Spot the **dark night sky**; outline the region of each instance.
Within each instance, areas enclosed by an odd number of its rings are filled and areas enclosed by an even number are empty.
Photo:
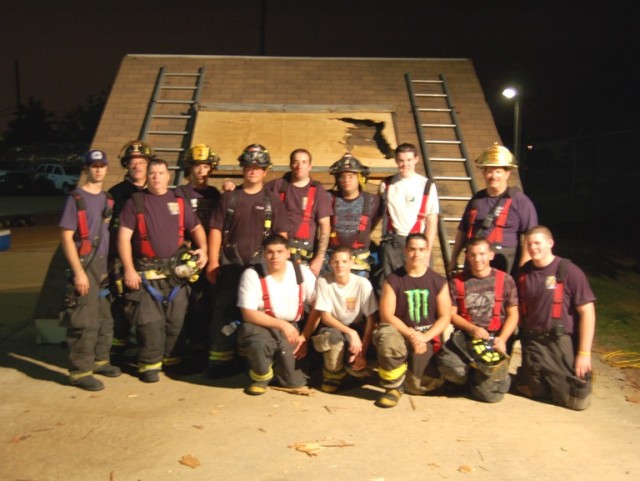
[[[394,0],[331,0],[311,2],[302,0],[267,0],[266,56],[462,58],[472,59],[504,141],[508,143],[513,121],[512,104],[500,96],[506,84],[518,84],[522,90],[523,133],[525,140],[624,130],[638,128],[640,102],[637,81],[640,70],[637,55],[637,15],[632,15],[632,1],[607,1],[588,7],[586,2],[538,1],[532,2],[477,0]],[[22,101],[32,95],[43,100],[47,109],[61,113],[108,88],[115,78],[120,61],[128,53],[219,55],[260,55],[261,0],[101,0],[12,0],[2,2],[0,35],[0,131],[4,128],[16,103],[14,61],[19,60]]]

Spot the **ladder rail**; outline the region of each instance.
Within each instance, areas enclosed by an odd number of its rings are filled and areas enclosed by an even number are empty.
[[[434,177],[429,160],[429,153],[423,130],[421,127],[422,123],[420,114],[420,110],[417,104],[414,92],[412,79],[410,73],[405,73],[405,77],[414,119],[420,145],[420,150],[423,161],[424,168],[428,178],[433,179]],[[446,235],[444,222],[439,214],[437,223],[438,227],[438,235],[445,267],[450,257],[450,250]]]
[[[463,182],[469,186],[470,196],[463,195],[452,196],[439,194],[439,200],[458,201],[470,199],[477,191],[473,167],[472,163],[469,158],[466,146],[449,90],[445,75],[439,74],[438,79],[422,80],[413,80],[409,73],[405,73],[405,77],[414,120],[424,167],[427,176],[435,181],[437,187],[438,181],[455,182]],[[451,259],[453,240],[448,238],[447,226],[460,221],[461,217],[456,215],[452,216],[439,215],[438,220],[438,233],[443,261],[446,267]],[[433,162],[446,163],[463,163],[466,175],[451,176],[447,175],[435,175]],[[430,146],[457,146],[460,152],[460,157],[442,156],[430,156]],[[435,129],[441,131],[451,128],[456,140],[448,140],[426,139],[425,129]],[[422,122],[421,116],[431,114],[446,114],[449,113],[449,121],[440,123]],[[440,87],[443,93],[415,93],[413,85],[431,85]],[[447,108],[431,106],[426,107],[418,105],[418,99],[443,99]]]
[[[176,138],[176,142],[179,142],[179,147],[158,146],[154,146],[155,151],[174,154],[177,156],[176,164],[170,166],[170,170],[175,172],[172,188],[180,185],[184,179],[184,174],[181,164],[181,155],[190,148],[193,137],[193,133],[200,97],[204,83],[205,67],[200,67],[197,72],[180,73],[167,71],[166,67],[162,66],[159,70],[139,135],[140,140],[146,140],[151,136],[168,136]],[[158,105],[188,105],[186,113],[156,114]],[[165,85],[165,80],[170,77],[195,78],[195,85]],[[190,99],[162,98],[162,92],[173,92],[186,94],[191,93]],[[162,120],[174,123],[160,128],[153,128],[154,120]]]

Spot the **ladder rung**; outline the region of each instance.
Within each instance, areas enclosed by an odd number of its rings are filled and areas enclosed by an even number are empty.
[[[193,104],[196,102],[193,100],[158,100],[155,102],[159,103],[170,104]]]
[[[418,111],[423,112],[452,112],[452,109],[444,108],[419,108]]]
[[[468,196],[439,196],[439,200],[461,201],[468,201],[472,198]]]
[[[200,76],[200,73],[165,73],[165,76],[185,76],[189,77]]]
[[[165,152],[183,152],[184,150],[183,148],[179,148],[163,147],[154,147],[154,149],[157,153],[158,151]]]
[[[188,134],[188,131],[149,131],[148,134],[163,135],[181,135],[183,136]]]
[[[434,180],[455,181],[470,181],[472,177],[464,177],[444,176],[436,176],[435,175]]]
[[[193,116],[189,115],[171,115],[164,114],[160,115],[153,115],[152,118],[165,119],[189,119]]]
[[[424,128],[455,128],[456,126],[456,124],[422,124],[420,125]]]
[[[459,163],[464,162],[467,160],[464,158],[456,158],[436,157],[429,157],[429,160],[433,162],[442,162]]]
[[[413,83],[432,83],[441,84],[443,83],[441,79],[440,81],[439,79],[437,80],[412,80]]]
[[[162,86],[161,89],[166,90],[188,90],[192,91],[197,89],[197,87],[193,86]]]
[[[438,98],[445,98],[447,97],[446,94],[439,94],[433,93],[435,94],[423,93],[417,93],[419,94],[414,94],[415,97],[419,97]]]
[[[454,145],[452,144],[458,145],[462,142],[458,140],[425,140],[426,145],[427,144],[443,144]]]

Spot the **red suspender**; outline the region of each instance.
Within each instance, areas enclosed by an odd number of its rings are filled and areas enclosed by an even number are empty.
[[[308,194],[307,201],[303,215],[302,221],[296,233],[295,238],[299,239],[306,240],[310,239],[310,223],[312,215],[312,211],[315,199],[316,187],[312,184],[309,188]]]
[[[426,211],[430,188],[431,188],[431,182],[427,181],[424,194],[423,194],[421,206],[418,214],[416,222],[410,232],[411,233],[421,233],[421,223],[426,217]]]
[[[181,197],[177,197],[177,201],[179,206],[179,217],[178,248],[184,243],[185,222],[184,211],[184,199]]]
[[[458,310],[458,314],[466,320],[470,321],[468,312],[466,308],[465,299],[465,288],[464,284],[463,273],[461,272],[456,274],[453,279],[457,294],[456,298]]]
[[[473,229],[477,214],[477,209],[472,209],[469,211],[468,218],[468,222],[467,239],[469,240],[473,238]]]
[[[506,224],[508,213],[512,202],[512,198],[507,198],[500,214],[497,219],[495,223],[495,227],[488,236],[487,239],[490,243],[495,243],[500,244],[503,240],[503,230]]]
[[[503,271],[495,269],[495,284],[494,291],[495,299],[494,303],[493,316],[491,321],[488,327],[488,330],[494,332],[499,330],[501,326],[501,311],[504,299],[504,282],[505,274]]]
[[[89,238],[89,227],[86,212],[86,206],[84,200],[79,193],[73,191],[71,194],[74,198],[76,202],[77,214],[78,234],[80,238],[80,246],[78,252],[80,256],[86,256],[92,251],[92,244]]]
[[[554,290],[553,298],[552,311],[552,319],[560,319],[562,311],[563,304],[564,282],[563,280],[558,280],[556,277],[556,286]]]

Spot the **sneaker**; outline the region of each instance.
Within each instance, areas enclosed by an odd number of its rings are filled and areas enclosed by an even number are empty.
[[[93,370],[94,374],[99,374],[108,377],[114,378],[119,376],[122,374],[122,370],[120,368],[109,363],[100,366]]]
[[[140,373],[139,377],[142,382],[149,383],[154,383],[159,381],[159,370],[154,369],[152,370],[145,371],[141,373]]]
[[[257,396],[265,394],[267,390],[267,384],[263,383],[256,382],[246,387],[244,391],[247,395]]]
[[[98,391],[103,390],[105,386],[101,381],[90,375],[88,376],[84,376],[78,379],[71,381],[71,385],[75,386],[88,391]]]
[[[389,389],[377,399],[375,403],[376,406],[384,408],[388,408],[395,407],[398,403],[403,392],[398,389]]]

